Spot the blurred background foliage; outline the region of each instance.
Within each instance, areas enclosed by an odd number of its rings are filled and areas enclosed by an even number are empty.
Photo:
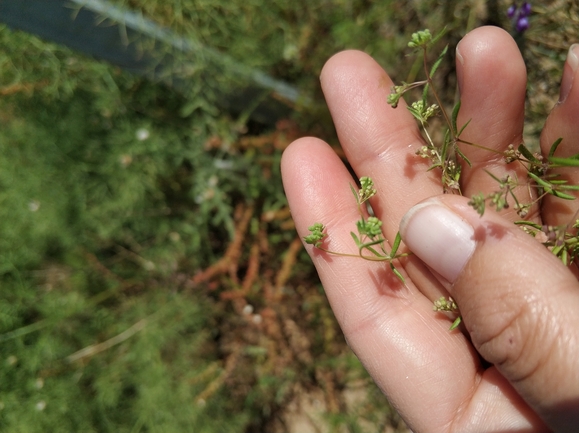
[[[374,56],[398,82],[418,73],[405,45],[412,32],[426,27],[435,31],[448,24],[447,42],[454,45],[467,31],[490,20],[486,2],[323,0],[308,1],[216,0],[116,0],[116,6],[131,9],[184,37],[193,39],[239,62],[291,83],[313,101],[271,127],[248,120],[249,113],[227,113],[216,108],[214,89],[195,79],[197,71],[189,71],[190,88],[183,93],[29,35],[0,25],[0,354],[0,432],[213,432],[406,431],[402,422],[347,348],[314,272],[295,233],[281,184],[279,163],[282,151],[293,139],[307,133],[322,136],[340,151],[318,87],[318,75],[326,59],[339,50],[356,47]],[[528,141],[536,140],[545,114],[557,99],[561,68],[569,45],[579,40],[577,6],[571,0],[534,3],[530,28],[521,41],[530,74]],[[440,82],[450,105],[456,97],[453,59],[450,55]],[[507,16],[498,15],[499,22],[509,29]],[[498,2],[499,11],[506,11],[507,3]]]

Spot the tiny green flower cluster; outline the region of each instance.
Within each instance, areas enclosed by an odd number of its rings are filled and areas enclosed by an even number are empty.
[[[518,184],[517,180],[511,176],[508,175],[501,179],[498,178],[491,173],[487,171],[487,174],[497,181],[499,189],[486,195],[480,193],[473,195],[468,203],[473,208],[482,216],[485,210],[487,200],[491,207],[495,207],[496,211],[501,211],[510,207],[509,200],[508,202],[510,196],[515,203],[515,209],[520,217],[524,218],[527,215],[531,205],[529,204],[521,204],[514,193],[514,189]]]
[[[432,36],[429,30],[425,29],[412,34],[411,41],[407,44],[411,48],[426,48],[432,40]]]
[[[407,83],[403,82],[401,83],[403,84],[393,86],[391,93],[388,95],[387,102],[390,105],[394,108],[397,108],[400,99],[403,95],[410,87]]]
[[[447,299],[443,296],[438,299],[439,300],[434,301],[433,310],[439,312],[445,312],[458,313],[458,307],[455,301],[450,297]],[[458,327],[462,321],[462,317],[459,315],[454,321],[449,329],[451,331]]]
[[[424,100],[420,100],[412,103],[408,108],[412,115],[423,125],[427,124],[428,119],[438,114],[439,110],[439,106],[436,104],[432,104],[428,106],[425,104]]]
[[[435,311],[439,311],[454,312],[458,311],[458,307],[455,301],[450,297],[447,299],[443,296],[434,302],[433,309]]]
[[[369,177],[360,177],[360,184],[361,186],[358,193],[358,200],[360,204],[366,201],[376,194],[377,192],[374,186],[373,180]]]
[[[312,226],[308,227],[310,234],[304,237],[304,241],[308,244],[311,244],[318,248],[321,246],[323,239],[326,235],[326,233],[322,232],[326,229],[322,223],[314,223]]]
[[[357,190],[350,185],[350,187],[355,198],[360,217],[356,223],[357,233],[349,232],[358,250],[358,254],[353,254],[328,250],[323,245],[323,239],[327,235],[323,232],[325,228],[322,223],[316,223],[309,227],[310,234],[304,237],[305,243],[314,245],[315,248],[330,254],[348,257],[356,257],[371,261],[384,261],[388,262],[392,271],[401,282],[405,284],[404,277],[394,265],[395,260],[408,255],[408,253],[397,253],[399,247],[401,243],[401,235],[398,233],[392,242],[388,242],[385,238],[382,232],[382,221],[378,218],[374,216],[367,216],[368,210],[367,206],[363,204],[377,193],[373,180],[369,177],[360,177],[360,188]],[[387,249],[390,243],[390,250]]]
[[[382,235],[381,227],[382,225],[382,221],[375,217],[370,217],[366,220],[362,219],[357,222],[357,226],[359,235],[363,235],[367,236],[372,240],[378,236]]]

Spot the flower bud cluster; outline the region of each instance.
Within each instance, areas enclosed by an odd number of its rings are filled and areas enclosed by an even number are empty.
[[[436,311],[457,311],[458,307],[455,301],[450,297],[447,299],[443,296],[438,299],[439,300],[434,301],[433,310]]]
[[[432,40],[432,36],[429,30],[427,29],[411,34],[411,41],[407,44],[411,48],[416,48],[421,47],[425,48]]]
[[[427,123],[428,119],[436,115],[439,111],[439,107],[437,104],[433,104],[427,107],[423,100],[418,100],[420,101],[413,102],[410,107],[408,107],[409,111],[414,115],[414,117],[422,123]]]
[[[529,18],[531,11],[531,3],[524,1],[520,7],[515,3],[510,6],[507,11],[507,15],[511,20],[514,28],[517,33],[522,33],[529,28]]]
[[[358,193],[358,198],[360,204],[366,201],[377,193],[377,191],[374,186],[373,180],[369,177],[364,176],[359,179],[361,187]]]
[[[310,234],[304,237],[304,241],[308,244],[311,244],[317,247],[320,247],[323,239],[327,234],[323,232],[326,227],[321,223],[314,223],[312,226],[308,227]]]

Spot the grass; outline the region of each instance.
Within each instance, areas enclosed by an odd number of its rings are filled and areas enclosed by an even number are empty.
[[[210,94],[196,84],[184,95],[28,35],[1,27],[0,32],[0,120],[0,204],[0,342],[1,346],[0,431],[110,432],[181,431],[211,432],[294,431],[300,421],[325,431],[404,431],[403,424],[346,346],[314,272],[296,236],[281,185],[279,166],[280,155],[291,140],[307,132],[325,137],[339,150],[327,112],[321,109],[297,111],[293,119],[280,120],[273,129],[213,109]],[[452,44],[484,19],[484,2],[454,2],[453,8],[425,0],[409,10],[406,2],[335,1],[331,6],[324,2],[174,1],[117,0],[159,23],[295,85],[322,105],[317,75],[327,57],[344,48],[361,48],[374,56],[400,82],[415,71],[404,55],[409,33],[427,27],[436,30],[443,21],[451,25],[447,40]],[[540,120],[558,97],[557,85],[568,45],[579,40],[577,6],[570,1],[556,1],[536,8],[524,48],[530,76],[527,140],[537,140]],[[440,75],[449,77],[443,87],[450,105],[456,94],[451,58]]]

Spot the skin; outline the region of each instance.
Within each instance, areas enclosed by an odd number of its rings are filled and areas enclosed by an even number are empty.
[[[394,110],[386,102],[393,82],[373,59],[358,51],[344,51],[329,59],[322,71],[321,84],[345,154],[357,176],[372,176],[379,193],[370,202],[383,224],[385,238],[393,240],[407,211],[418,203],[433,197],[478,230],[491,226],[502,236],[478,241],[475,252],[455,281],[446,281],[431,270],[414,254],[396,264],[407,280],[403,286],[385,265],[347,257],[332,256],[306,245],[348,343],[390,401],[414,432],[506,432],[575,431],[579,425],[579,284],[573,273],[542,246],[511,223],[518,218],[511,209],[498,215],[489,209],[482,218],[466,205],[466,197],[443,195],[439,178],[414,152],[424,144],[415,121],[402,103]],[[509,144],[520,144],[523,130],[526,75],[524,62],[514,41],[505,31],[492,27],[483,27],[470,32],[458,45],[457,68],[462,105],[458,125],[472,119],[462,138],[503,152]],[[281,163],[284,185],[299,235],[307,236],[307,226],[320,221],[327,226],[327,246],[330,250],[356,253],[350,234],[359,215],[348,185],[356,182],[328,144],[309,136],[295,141],[286,150]],[[551,111],[540,141],[545,154],[556,137],[564,137],[557,155],[579,154],[579,72],[565,64],[563,81],[570,94]],[[496,190],[496,185],[483,170],[489,170],[499,177],[507,173],[524,178],[520,165],[506,165],[492,152],[462,146],[474,167],[464,167],[461,187],[465,196]],[[542,207],[534,206],[529,217],[538,223],[567,223],[577,209],[577,203],[545,200]],[[449,293],[460,304],[465,330],[449,332],[450,319],[432,311],[432,300]],[[516,191],[521,202],[528,202],[534,193],[523,186]],[[576,170],[564,174],[579,182]]]

